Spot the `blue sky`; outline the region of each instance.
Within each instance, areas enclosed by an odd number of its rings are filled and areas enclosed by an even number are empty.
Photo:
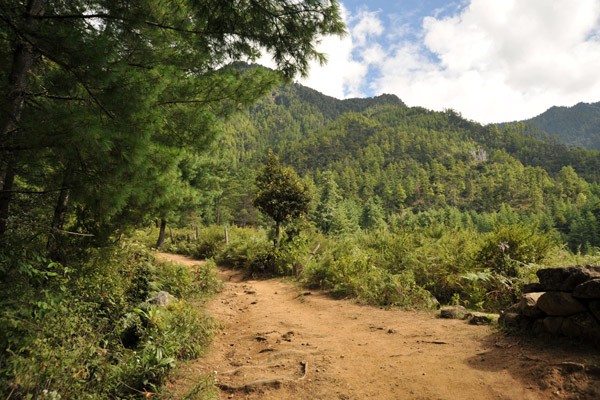
[[[416,0],[388,1],[342,0],[343,14],[349,33],[346,37],[324,37],[318,48],[328,55],[329,62],[324,68],[314,64],[307,79],[298,79],[303,84],[337,98],[368,97],[384,93],[394,93],[410,106],[421,106],[436,110],[452,108],[467,118],[483,123],[511,121],[529,118],[539,114],[554,105],[571,106],[579,102],[600,102],[600,0]]]

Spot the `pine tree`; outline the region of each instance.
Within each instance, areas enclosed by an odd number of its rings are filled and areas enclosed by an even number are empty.
[[[381,229],[386,227],[387,225],[384,219],[384,211],[381,205],[381,202],[379,198],[375,197],[376,198],[369,198],[365,204],[363,211],[360,218],[360,224],[361,228],[366,229]]]
[[[284,168],[280,165],[279,158],[269,150],[266,164],[259,173],[256,179],[257,192],[254,200],[254,204],[260,211],[273,219],[275,223],[275,234],[274,244],[277,248],[281,231],[281,226],[307,212],[310,203],[311,197],[308,189],[299,179],[293,169],[289,168]]]
[[[65,225],[104,237],[116,228],[134,222],[124,216],[138,217],[168,207],[173,197],[182,197],[175,188],[179,187],[181,150],[201,152],[214,139],[223,121],[233,112],[248,105],[284,79],[306,73],[310,59],[324,60],[324,56],[315,50],[314,43],[322,35],[344,32],[337,1],[307,1],[277,0],[228,2],[217,0],[167,2],[151,1],[136,2],[75,0],[66,2],[0,0],[0,30],[5,42],[0,48],[0,109],[0,238],[7,228],[16,229],[33,195],[38,206],[35,213],[52,232],[60,232]],[[235,60],[253,60],[263,48],[274,56],[278,73],[235,65],[222,67]]]

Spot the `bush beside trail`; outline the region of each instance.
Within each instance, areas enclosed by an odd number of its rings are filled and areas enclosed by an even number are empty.
[[[325,236],[307,221],[296,221],[285,230],[277,248],[272,245],[272,233],[262,228],[228,226],[229,244],[225,243],[224,226],[211,226],[200,229],[198,241],[186,239],[193,236],[192,230],[178,229],[174,231],[175,242],[166,244],[166,250],[196,257],[211,256],[218,264],[246,270],[248,274],[264,274],[288,276],[300,271],[298,278],[306,287],[324,289],[337,298],[348,297],[367,304],[416,308],[434,307],[438,304],[460,304],[475,310],[497,311],[507,308],[519,298],[523,284],[535,280],[535,273],[539,268],[560,266],[569,263],[592,263],[595,256],[583,256],[571,253],[557,242],[551,234],[539,231],[534,226],[521,224],[499,225],[486,234],[467,227],[459,227],[433,221],[427,225],[396,226],[390,229],[362,230],[347,235]],[[319,242],[319,249],[309,263],[309,256]]]
[[[214,262],[190,268],[157,260],[145,246],[126,240],[115,249],[91,250],[83,263],[64,265],[54,263],[30,253],[13,254],[1,260],[0,337],[0,396],[7,398],[117,399],[144,398],[150,393],[162,392],[166,378],[176,364],[200,356],[210,342],[216,328],[214,320],[198,311],[190,302],[201,301],[219,288]],[[181,300],[164,307],[149,304],[145,301],[160,290],[168,291]],[[211,392],[211,379],[201,382],[203,393]]]

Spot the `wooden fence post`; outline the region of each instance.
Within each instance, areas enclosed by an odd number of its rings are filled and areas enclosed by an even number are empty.
[[[310,255],[308,259],[304,268],[300,268],[299,270],[294,271],[295,276],[297,281],[300,277],[303,271],[303,270],[307,268],[310,262],[320,247],[321,243],[319,242],[313,251]]]

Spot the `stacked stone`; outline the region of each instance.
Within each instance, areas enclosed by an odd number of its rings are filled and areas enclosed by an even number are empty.
[[[556,336],[565,336],[573,338],[588,340],[600,346],[600,266],[586,265],[543,269],[536,272],[540,282],[524,285],[522,300],[501,314],[499,323],[509,327],[532,330],[536,333],[546,333]]]

